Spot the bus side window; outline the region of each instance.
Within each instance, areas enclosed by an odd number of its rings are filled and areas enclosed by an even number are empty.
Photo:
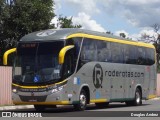
[[[111,43],[111,48],[112,58],[112,62],[115,63],[123,63],[122,49],[121,49],[119,44],[117,43]]]
[[[124,59],[124,63],[129,64],[129,47],[126,45],[124,45],[123,51]]]
[[[154,49],[149,48],[145,48],[146,54],[146,65],[153,65],[155,61],[155,56]]]
[[[138,46],[137,52],[138,50],[138,61],[137,61],[139,65],[145,65],[145,50],[143,48],[139,47]]]
[[[92,40],[85,38],[83,42],[82,50],[81,51],[81,61],[87,61],[85,62],[95,61],[96,59],[96,49],[95,42],[96,41]]]
[[[110,46],[110,42],[102,41],[96,41],[99,42],[95,45],[97,45],[97,52],[98,50],[97,55],[97,60],[103,62],[110,62],[111,60],[111,53]]]
[[[155,54],[155,50],[153,49],[151,49],[151,50],[150,54],[151,52],[150,57],[150,65],[153,65],[155,63],[155,59],[157,59]]]
[[[145,48],[146,56],[145,60],[146,58],[146,65],[150,65],[150,52],[148,48]]]
[[[89,43],[88,50],[86,51],[87,55],[87,59],[90,61],[95,61],[96,59],[96,50],[95,41],[94,40],[90,40]]]
[[[90,61],[88,59],[88,58],[87,54],[88,56],[88,52],[87,52],[89,45],[87,44],[89,44],[87,39],[85,38],[83,41],[82,47],[81,50],[80,57],[78,65],[78,70],[85,64]]]
[[[129,64],[137,64],[136,51],[136,47],[134,46],[128,45],[124,45],[123,51],[124,59],[124,63]]]
[[[68,52],[67,53],[65,57],[65,61],[63,67],[63,73],[65,78],[71,76],[69,75],[73,74],[75,66],[73,63],[74,59],[73,51],[71,50]]]

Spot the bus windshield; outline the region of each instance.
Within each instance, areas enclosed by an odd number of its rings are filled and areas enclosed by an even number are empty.
[[[45,83],[58,81],[61,77],[61,66],[58,62],[58,56],[60,51],[64,46],[64,42],[62,41],[57,41],[55,42],[49,42],[31,43],[19,43],[18,45],[17,52],[17,56],[15,60],[14,69],[14,76],[13,78],[14,82],[22,83],[36,84],[44,82]]]

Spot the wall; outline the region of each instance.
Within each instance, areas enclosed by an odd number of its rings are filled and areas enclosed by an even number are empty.
[[[0,105],[7,105],[12,104],[11,95],[11,88],[12,74],[12,67],[1,67],[0,65]]]
[[[160,98],[160,74],[157,74],[157,96],[159,96]]]

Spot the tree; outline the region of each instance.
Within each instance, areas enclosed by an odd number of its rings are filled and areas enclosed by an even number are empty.
[[[107,31],[106,34],[110,34],[112,35],[114,34],[110,31]]]
[[[50,24],[52,19],[55,17],[54,10],[54,4],[53,0],[0,0],[0,65],[2,65],[2,57],[5,51],[8,49],[15,47],[17,43],[17,41],[19,41],[21,37],[29,33],[36,31],[52,28],[55,28],[55,26]],[[70,18],[60,16],[58,19],[60,21],[58,21],[61,28],[79,28],[82,26],[80,25],[73,25],[72,21],[72,17]]]
[[[59,16],[58,21],[58,27],[63,28],[80,28],[83,26],[79,25],[74,25],[72,21],[72,16],[71,18],[67,18],[65,15],[65,17]]]
[[[120,33],[120,35],[119,33],[120,37],[125,38],[126,38],[126,37],[125,33]]]
[[[141,34],[141,37],[139,41],[143,41],[149,43],[153,43],[154,47],[155,45],[157,56],[157,70],[160,71],[160,35],[158,31],[160,30],[160,25],[157,23],[156,23],[151,26],[153,29],[155,33],[156,34],[150,35],[149,35],[145,33]]]
[[[0,0],[0,59],[2,59],[2,56],[4,52],[7,49],[14,47],[21,37],[28,33],[36,31],[50,28],[50,22],[55,15],[53,9],[54,4],[53,0]]]
[[[19,39],[20,38],[26,34],[35,31],[49,28],[51,19],[55,16],[53,10],[53,1],[51,0],[24,0],[10,0],[10,2],[5,4],[2,14],[3,20],[2,18],[3,35],[4,39],[9,38]]]
[[[160,34],[158,32],[160,29],[160,25],[156,23],[157,24],[152,25],[152,26],[154,30],[157,35],[157,37],[154,37],[154,41],[153,45],[155,46],[157,54],[157,70],[160,71]]]

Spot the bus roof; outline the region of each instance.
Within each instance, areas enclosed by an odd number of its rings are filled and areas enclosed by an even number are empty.
[[[24,36],[20,41],[39,41],[54,40],[63,40],[67,38],[69,36],[76,33],[82,33],[92,35],[107,37],[115,38],[120,39],[124,39],[119,37],[118,37],[105,33],[93,31],[83,29],[73,28],[65,28],[61,29],[51,29],[45,30],[34,32]]]
[[[129,43],[133,43],[133,45],[143,46],[148,47],[154,48],[154,46],[150,44],[145,43],[131,40],[122,38],[123,37],[118,37],[111,34],[108,34],[104,32],[100,32],[87,30],[83,29],[75,28],[64,28],[62,29],[51,29],[45,30],[34,32],[24,36],[25,37],[22,37],[20,41],[29,42],[40,41],[38,42],[50,41],[59,40],[63,41],[68,38],[77,37],[84,37],[101,39],[105,38],[106,39],[111,39],[108,41],[123,41],[119,43],[127,43],[125,44]]]

